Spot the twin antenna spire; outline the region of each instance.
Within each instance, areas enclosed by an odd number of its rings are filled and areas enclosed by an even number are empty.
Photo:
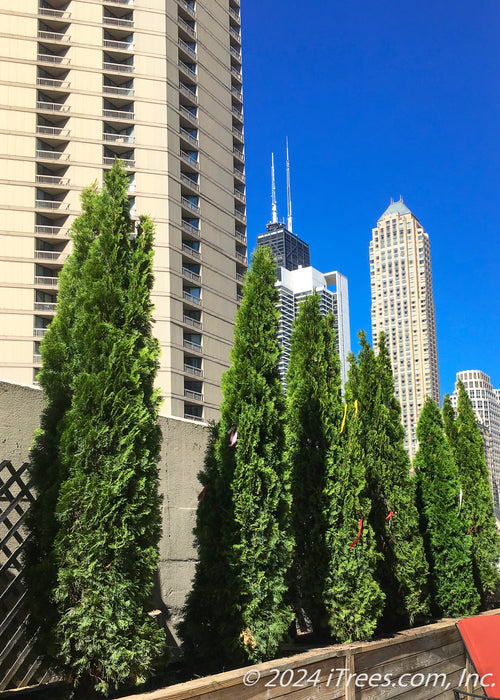
[[[290,175],[289,148],[288,150],[288,138],[286,141],[286,163],[287,185],[287,227],[288,231],[292,232],[292,209],[291,198]],[[276,199],[275,171],[274,162],[274,153],[272,153],[272,160],[271,171],[272,177],[272,224],[278,224],[278,217]]]

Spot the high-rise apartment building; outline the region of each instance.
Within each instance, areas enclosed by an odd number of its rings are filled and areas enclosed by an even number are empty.
[[[495,507],[500,509],[500,391],[492,387],[490,377],[481,371],[475,370],[457,372],[457,382],[462,381],[471,401],[485,445],[485,453],[490,479]],[[457,408],[458,392],[456,386],[451,398],[452,405]]]
[[[239,0],[52,0],[26,0],[21,4],[0,0],[1,33],[0,38],[0,157],[2,161],[0,196],[0,378],[32,385],[40,362],[39,345],[55,311],[58,273],[71,248],[68,230],[80,210],[79,194],[91,182],[102,183],[104,171],[119,157],[127,169],[132,214],[151,214],[156,226],[154,273],[155,332],[163,350],[157,382],[164,396],[163,414],[198,419],[217,418],[221,396],[219,379],[228,365],[235,316],[247,264],[240,11]]]
[[[348,282],[346,277],[336,271],[324,274],[309,266],[292,270],[281,267],[277,270],[279,298],[280,319],[279,326],[279,339],[281,350],[279,370],[282,382],[286,389],[286,375],[290,359],[291,341],[293,322],[297,316],[301,300],[315,292],[320,296],[320,312],[325,316],[331,311],[335,320],[335,328],[337,339],[337,347],[341,364],[342,387],[347,379],[348,364],[347,359],[350,352],[350,330],[348,296]]]
[[[418,220],[401,200],[392,202],[377,222],[377,227],[372,230],[372,240],[370,244],[371,310],[373,345],[377,351],[379,332],[385,332],[393,370],[396,394],[401,404],[406,446],[411,458],[415,455],[417,446],[416,429],[418,418],[426,396],[430,396],[439,404],[440,398],[436,327],[432,285],[431,259],[429,237]]]

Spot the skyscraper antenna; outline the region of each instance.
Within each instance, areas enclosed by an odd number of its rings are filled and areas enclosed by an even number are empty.
[[[276,200],[275,172],[274,165],[274,153],[272,153],[272,211],[272,223],[278,223],[278,218]]]
[[[289,150],[288,147],[288,137],[286,140],[286,159],[287,181],[287,229],[292,233],[292,209],[291,198],[290,175]]]

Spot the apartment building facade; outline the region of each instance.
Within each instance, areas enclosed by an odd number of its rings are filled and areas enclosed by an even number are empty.
[[[29,385],[35,383],[40,361],[40,342],[55,312],[58,273],[71,250],[70,227],[80,210],[80,192],[92,182],[102,183],[104,173],[119,157],[129,173],[129,195],[132,215],[150,214],[156,225],[153,293],[155,332],[162,350],[157,382],[164,396],[162,414],[201,420],[217,418],[220,401],[220,379],[229,362],[235,313],[241,299],[243,278],[247,265],[240,0],[26,0],[20,5],[0,0],[0,156],[2,163],[0,178],[0,378]]]
[[[426,396],[430,396],[440,405],[440,392],[435,313],[433,295],[429,236],[401,198],[399,202],[392,202],[377,222],[377,227],[372,229],[372,239],[370,243],[371,309],[372,336],[374,349],[378,349],[378,338],[381,331],[385,332],[395,381],[395,391],[401,405],[406,448],[412,460],[417,450],[416,429],[418,418]]]
[[[466,370],[457,373],[457,382],[461,380],[470,398],[484,442],[486,460],[488,468],[494,503],[495,508],[500,508],[500,391],[493,388],[490,377],[480,370]],[[458,399],[458,391],[456,387],[450,398],[453,406],[456,410]]]

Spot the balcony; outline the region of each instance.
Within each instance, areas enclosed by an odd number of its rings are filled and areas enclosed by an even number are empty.
[[[189,120],[194,124],[198,125],[198,120],[197,116],[190,111],[185,107],[181,105],[180,104],[179,110],[180,114],[185,117]]]
[[[61,252],[57,251],[48,251],[36,250],[34,255],[35,259],[40,259],[54,261],[58,259],[61,255]]]
[[[70,134],[70,130],[59,127],[42,125],[36,125],[36,133],[45,135],[57,138],[65,139],[69,138]]]
[[[201,306],[201,298],[193,295],[186,291],[183,291],[183,299],[188,302],[192,304],[197,306]]]
[[[69,203],[59,201],[49,200],[35,200],[35,207],[41,209],[47,209],[53,211],[59,210],[60,211],[64,211],[69,209]]]
[[[202,329],[202,324],[201,322],[186,315],[183,315],[183,322],[189,325],[198,329]]]
[[[131,19],[124,19],[111,16],[103,16],[103,24],[110,26],[131,29],[134,27],[134,21]]]
[[[231,7],[230,6],[229,11],[230,15],[236,20],[239,22],[240,22],[240,16],[239,12],[234,9]]]
[[[201,277],[200,275],[193,272],[189,269],[185,267],[182,267],[182,275],[197,283],[201,283]],[[182,294],[187,293],[186,291]]]
[[[234,105],[232,107],[232,112],[241,122],[243,119],[243,111],[241,107]]]
[[[61,161],[65,161],[69,160],[69,154],[62,152],[58,151],[42,150],[36,150],[36,158],[42,160]]]
[[[196,92],[196,86],[192,85],[194,86],[191,88],[186,85],[182,83],[179,83],[179,90],[186,96],[193,101],[193,103],[197,104],[198,100]],[[179,64],[182,63],[180,60]]]
[[[54,312],[56,309],[56,303],[54,302],[35,302],[34,305],[34,310],[37,311],[43,311]]]
[[[237,281],[241,284],[243,284],[244,280],[244,275],[240,273],[236,273],[236,275],[235,276]]]
[[[237,210],[235,210],[234,213],[235,217],[242,223],[246,224],[246,215],[243,213]]]
[[[37,101],[36,106],[37,110],[55,112],[67,113],[70,109],[69,105],[65,105],[64,103],[51,102],[41,101]]]
[[[185,11],[186,11],[189,16],[193,18],[195,17],[195,12],[194,7],[185,0],[177,0],[178,3],[181,8]]]
[[[180,17],[179,16],[178,21],[179,27],[183,30],[190,36],[193,38],[196,38],[196,32],[185,20]]]
[[[241,202],[245,202],[246,201],[246,197],[244,193],[236,189],[234,189],[234,196],[238,198]]]
[[[71,17],[71,13],[64,10],[50,8],[44,7],[39,7],[38,12],[39,15],[61,20],[69,20]]]
[[[183,339],[183,347],[195,352],[202,352],[202,348],[201,344],[195,343],[186,339]]]
[[[58,283],[58,277],[40,276],[35,276],[34,280],[35,286],[43,286],[56,287]]]
[[[202,393],[193,391],[193,390],[188,389],[184,389],[184,396],[193,400],[203,401],[203,397]]]
[[[241,61],[241,50],[231,46],[230,48],[230,52],[232,56],[233,56],[239,61]]]
[[[233,170],[234,175],[238,178],[244,183],[245,181],[245,176],[244,171],[239,169],[235,167]]]
[[[244,139],[243,130],[244,129],[234,126],[233,125],[232,130],[233,135],[241,141],[243,142]]]
[[[47,41],[51,43],[68,43],[71,41],[71,37],[61,32],[53,32],[42,30],[38,30],[38,37],[39,39]]]
[[[239,293],[237,293],[236,298],[238,303],[241,303],[243,300],[243,295]]]
[[[197,76],[196,73],[196,69],[187,64],[183,61],[180,58],[178,61],[178,65],[181,71],[182,71],[189,76],[188,77],[195,80]]]
[[[236,251],[235,254],[235,256],[237,260],[245,265],[247,265],[247,260],[246,255],[243,254]]]
[[[46,333],[48,329],[49,328],[34,328],[33,331],[33,336],[36,337],[43,337]]]
[[[180,132],[181,136],[191,143],[193,145],[196,147],[199,145],[198,138],[189,133],[186,129],[180,127]]]
[[[61,90],[69,90],[70,86],[70,82],[67,81],[50,78],[41,77],[37,77],[37,86],[42,87]]]
[[[184,372],[185,372],[193,376],[202,377],[203,377],[203,371],[202,369],[185,363],[184,366]]]
[[[103,140],[106,141],[111,142],[117,145],[125,144],[125,145],[129,144],[133,144],[135,141],[135,137],[132,135],[127,135],[103,132]]]
[[[183,40],[180,37],[178,40],[179,47],[183,50],[194,59],[196,58],[196,51]]]
[[[103,85],[103,93],[111,95],[125,98],[134,96],[134,88],[124,87],[113,86],[107,85]]]
[[[134,45],[132,42],[120,41],[116,40],[104,39],[103,42],[103,46],[106,48],[121,51],[126,51],[126,52],[134,50]]]
[[[61,227],[55,226],[39,225],[35,225],[35,233],[41,236],[45,236],[46,235],[50,236],[54,236],[62,234],[66,235],[66,230]]]
[[[235,146],[234,148],[233,146],[233,153],[239,160],[244,161],[244,151],[240,149]]]
[[[132,121],[134,120],[134,112],[132,111],[103,109],[103,117],[110,119],[116,119]]]
[[[188,420],[191,420],[199,422],[204,422],[204,420],[202,416],[195,414],[194,414],[189,411],[189,407],[185,407],[184,414],[184,418]]]
[[[241,89],[233,86],[231,89],[231,92],[234,97],[235,97],[241,102],[243,101],[243,97]]]
[[[198,260],[201,260],[201,253],[190,246],[184,243],[182,245],[182,251],[185,253]]]
[[[64,188],[70,186],[70,179],[56,176],[46,175],[40,175],[36,174],[36,182],[40,184],[48,185],[58,187],[62,187]]]
[[[182,205],[183,206],[187,208],[191,211],[197,214],[201,213],[200,212],[200,207],[185,197],[181,197],[181,201]]]
[[[134,66],[129,64],[119,63],[103,62],[103,70],[109,72],[132,73],[134,70]]]
[[[134,0],[106,0],[106,4],[113,4],[125,6],[133,7],[134,3]]]
[[[103,156],[103,165],[106,167],[112,167],[117,159],[122,163],[125,168],[131,169],[135,169],[135,160],[131,159],[126,159]]]
[[[183,173],[182,172],[180,178],[182,183],[191,188],[197,192],[199,192],[199,187],[198,183]]]
[[[200,237],[200,233],[199,229],[191,224],[187,221],[183,219],[182,222],[182,228],[188,232],[192,235],[198,238]]]
[[[241,41],[241,36],[240,32],[232,27],[230,27],[229,30],[230,33],[233,38],[238,41]]]
[[[235,232],[235,237],[239,240],[244,243],[246,243],[246,236],[245,234],[240,232],[237,229]]]
[[[242,75],[241,70],[231,66],[231,74],[237,79],[241,81],[242,79]]]
[[[42,359],[40,354],[34,354],[33,357],[33,364],[36,365],[41,365],[41,363]]]
[[[43,54],[38,54],[37,59],[40,62],[52,65],[52,66],[63,67],[69,66],[70,62],[70,58],[63,56],[49,54],[45,54],[41,53]]]
[[[192,156],[181,150],[180,154],[182,159],[192,167],[197,169],[199,168],[199,164],[197,158]]]

